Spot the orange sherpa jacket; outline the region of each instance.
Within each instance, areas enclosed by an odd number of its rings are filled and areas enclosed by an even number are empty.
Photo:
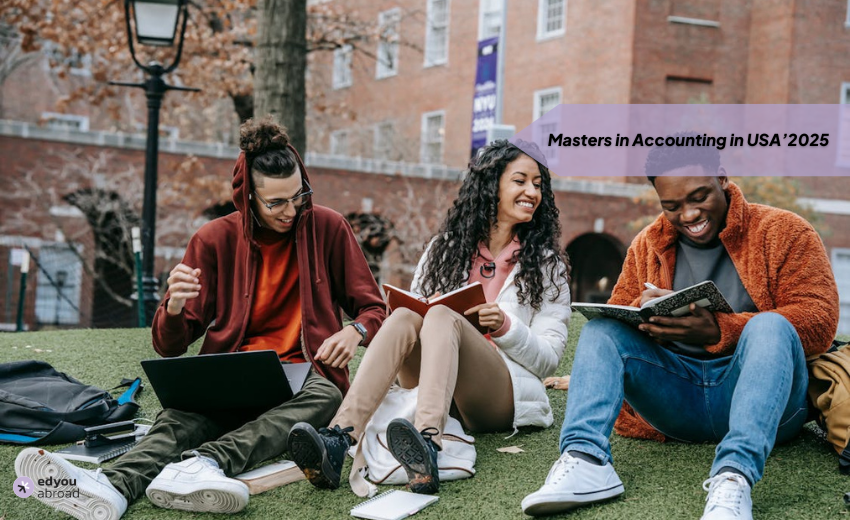
[[[781,314],[794,326],[800,337],[806,356],[824,352],[830,345],[836,332],[839,315],[839,302],[836,284],[824,246],[819,236],[809,223],[794,213],[764,205],[747,203],[738,185],[730,182],[726,191],[729,204],[725,227],[719,237],[734,264],[743,285],[760,312],[771,311]],[[629,247],[622,271],[608,304],[639,306],[645,281],[664,289],[672,289],[675,268],[678,233],[664,216],[660,215],[655,221],[640,232]],[[756,313],[714,313],[722,335],[718,343],[706,346],[706,350],[715,354],[732,354],[745,324]],[[649,425],[625,403],[615,425],[615,431],[622,436],[664,440],[664,436]]]

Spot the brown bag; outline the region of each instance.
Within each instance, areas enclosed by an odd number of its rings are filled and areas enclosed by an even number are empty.
[[[850,349],[840,347],[845,344],[834,340],[832,347],[827,352],[810,358],[808,363],[809,375],[808,397],[815,410],[815,420],[826,433],[828,441],[839,455],[839,470],[846,474],[850,473],[850,450],[847,443],[850,438]]]

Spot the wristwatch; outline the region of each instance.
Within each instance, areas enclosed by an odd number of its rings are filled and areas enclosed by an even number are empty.
[[[361,323],[357,322],[353,322],[349,324],[352,325],[362,337],[362,339],[360,345],[364,344],[368,336],[367,330],[366,329]]]

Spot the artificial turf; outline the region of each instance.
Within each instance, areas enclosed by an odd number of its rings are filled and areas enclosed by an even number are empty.
[[[442,484],[439,501],[416,515],[421,520],[523,519],[520,503],[525,495],[539,488],[558,453],[557,440],[567,393],[550,389],[549,394],[555,416],[555,425],[548,429],[522,429],[515,437],[507,438],[508,433],[476,435],[477,459],[475,478]],[[612,442],[615,466],[627,489],[623,498],[607,503],[581,509],[560,518],[591,519],[699,519],[706,495],[701,486],[711,464],[715,446],[629,440],[614,435]],[[850,488],[850,479],[837,473],[837,459],[812,423],[795,440],[774,450],[767,463],[764,479],[753,489],[754,515],[756,519],[805,519],[848,518],[841,498]],[[0,334],[0,362],[30,359],[42,360],[86,383],[110,389],[124,377],[144,376],[138,361],[156,356],[150,345],[149,329],[121,329],[117,330],[85,330]],[[349,517],[349,509],[363,500],[351,493],[344,480],[342,489],[322,492],[302,481],[252,497],[247,508],[232,519],[328,519]],[[20,499],[13,494],[14,460],[21,447],[0,444],[0,520],[33,520],[69,518],[39,503],[35,498]],[[130,506],[124,519],[207,519],[223,517],[159,509],[143,498]],[[583,318],[577,316],[571,322],[569,346],[557,374],[568,374]],[[140,394],[141,416],[153,420],[160,407],[153,392],[149,388]],[[519,445],[524,451],[518,454],[499,453],[496,448]],[[352,364],[359,362],[361,351]],[[347,476],[350,460],[343,473]],[[198,344],[190,352],[197,352]]]

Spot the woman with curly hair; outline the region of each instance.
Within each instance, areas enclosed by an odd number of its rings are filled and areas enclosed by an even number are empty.
[[[549,172],[536,145],[519,142],[522,149],[502,139],[486,147],[470,167],[456,200],[437,234],[427,248],[417,267],[411,290],[423,294],[447,293],[471,282],[482,282],[487,303],[470,308],[462,315],[437,304],[423,317],[405,308],[396,309],[384,323],[365,354],[351,388],[329,428],[317,431],[308,424],[294,425],[289,438],[289,452],[311,483],[320,488],[337,488],[346,451],[356,442],[396,378],[403,388],[418,387],[415,421],[397,419],[389,423],[387,434],[390,451],[407,472],[411,491],[432,494],[439,489],[437,457],[452,401],[464,426],[475,432],[504,431],[527,425],[549,427],[554,421],[541,378],[553,374],[565,349],[569,316],[568,264],[559,252],[560,227]],[[475,314],[490,333],[484,336],[463,316]]]
[[[264,412],[204,414],[166,408],[158,416],[149,433],[134,448],[104,470],[84,470],[45,450],[26,449],[17,457],[16,470],[38,482],[40,477],[61,475],[76,480],[77,498],[38,498],[47,504],[81,519],[115,520],[123,515],[129,503],[145,494],[158,507],[204,512],[233,513],[244,509],[250,496],[247,485],[231,477],[284,452],[290,427],[305,421],[318,427],[328,425],[350,383],[347,366],[359,345],[369,343],[386,315],[383,300],[357,241],[342,214],[312,203],[307,171],[283,128],[268,119],[246,122],[241,129],[241,151],[233,171],[233,202],[237,211],[203,225],[191,238],[182,261],[169,273],[168,290],[152,321],[153,348],[164,357],[185,355],[188,346],[204,335],[200,354],[273,349],[284,363],[311,363],[311,369],[300,391],[291,399]],[[342,310],[355,321],[343,328]],[[248,378],[251,374],[233,374],[236,381]]]

